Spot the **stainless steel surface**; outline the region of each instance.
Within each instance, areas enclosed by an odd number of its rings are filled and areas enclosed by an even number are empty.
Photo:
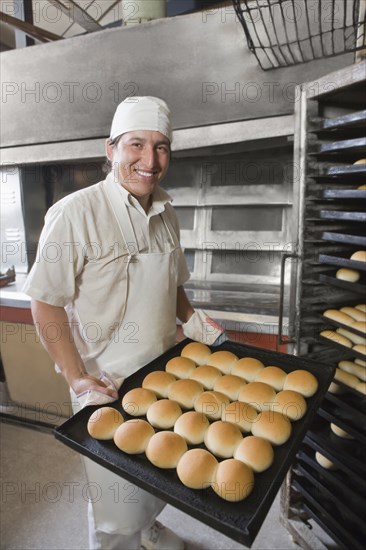
[[[15,282],[7,286],[0,288],[0,306],[28,309],[30,308],[30,297],[22,292],[22,288],[25,282],[26,278],[26,274],[17,273]]]
[[[107,30],[52,43],[2,53],[0,60],[3,85],[1,139],[1,147],[102,138],[108,135],[111,120],[117,104],[128,95],[159,95],[169,102],[173,115],[173,129],[187,128],[233,121],[249,120],[292,113],[297,99],[294,95],[294,86],[306,80],[318,79],[324,72],[324,61],[318,60],[299,67],[277,69],[275,75],[262,72],[244,42],[241,29],[233,13],[227,13],[224,6],[209,17],[204,12],[159,20],[133,27]],[[331,71],[349,65],[353,58],[352,53],[327,61],[327,69]]]

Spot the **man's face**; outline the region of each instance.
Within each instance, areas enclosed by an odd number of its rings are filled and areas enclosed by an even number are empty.
[[[118,175],[119,181],[123,187],[127,189],[130,193],[138,199],[144,200],[148,198],[165,175],[169,167],[170,153],[170,143],[167,137],[156,131],[145,130],[141,131],[134,131],[128,132],[122,135],[117,145],[113,146],[107,143],[107,155]]]

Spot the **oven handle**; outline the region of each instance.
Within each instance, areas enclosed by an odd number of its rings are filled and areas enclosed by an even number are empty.
[[[284,299],[285,277],[285,273],[286,261],[289,259],[294,259],[299,260],[299,255],[295,252],[290,253],[283,253],[281,257],[280,283],[279,313],[279,319],[277,341],[277,346],[284,344],[294,343],[296,339],[290,338],[283,339],[283,321],[284,315],[283,311],[284,307]]]

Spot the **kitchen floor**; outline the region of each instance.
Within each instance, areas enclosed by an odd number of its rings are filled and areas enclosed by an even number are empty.
[[[0,550],[52,550],[83,550],[88,548],[86,481],[79,455],[54,438],[51,432],[0,421],[1,451],[1,476],[2,482],[0,538]],[[185,540],[186,550],[227,550],[240,549],[245,547],[174,508],[168,505],[158,518]],[[285,529],[279,522],[279,500],[278,495],[252,547],[259,550],[272,550],[299,549]]]

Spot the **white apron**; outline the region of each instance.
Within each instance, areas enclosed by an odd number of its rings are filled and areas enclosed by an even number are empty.
[[[119,328],[113,339],[99,356],[85,363],[89,374],[98,375],[102,370],[116,378],[125,378],[161,354],[174,345],[176,332],[176,309],[179,241],[164,212],[161,216],[169,236],[165,252],[140,254],[138,248],[126,205],[114,184],[106,187],[110,202],[120,227],[124,245],[132,252],[128,259],[127,282],[128,286],[125,312]],[[165,504],[160,500],[90,460],[84,459],[88,483],[96,483],[100,490],[100,494],[95,496],[89,514],[93,515],[95,529],[107,533],[128,535],[136,532],[149,525],[160,512]]]

